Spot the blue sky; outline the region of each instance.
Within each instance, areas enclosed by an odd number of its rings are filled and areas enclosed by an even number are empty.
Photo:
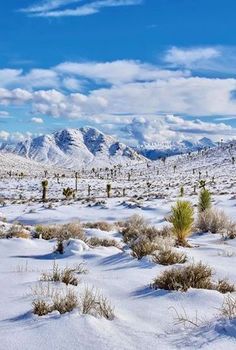
[[[235,41],[236,23],[235,19],[236,3],[232,0],[79,0],[9,0],[0,3],[0,140],[18,140],[26,135],[50,132],[63,127],[77,127],[85,125],[91,125],[130,143],[149,143],[167,140],[194,139],[206,136],[216,139],[222,138],[232,138],[236,136],[236,45]]]

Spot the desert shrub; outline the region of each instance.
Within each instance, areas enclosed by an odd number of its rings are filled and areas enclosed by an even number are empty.
[[[52,310],[56,310],[57,311],[61,314],[63,314],[67,312],[70,312],[77,307],[78,307],[78,299],[77,295],[74,290],[70,289],[67,289],[65,293],[63,293],[59,292],[55,294],[52,300]]]
[[[169,225],[164,225],[164,226],[158,229],[158,235],[165,238],[166,236],[166,238],[171,237],[173,237],[173,228]]]
[[[217,289],[220,293],[224,294],[229,293],[231,293],[235,291],[235,287],[234,284],[229,283],[226,279],[222,279],[221,281],[220,279],[216,285],[216,291]]]
[[[208,209],[198,215],[197,225],[198,229],[204,232],[210,232],[215,233],[224,231],[228,226],[229,222],[229,219],[224,212],[219,210],[213,209]]]
[[[30,233],[21,225],[20,225],[15,224],[11,226],[7,233],[7,238],[23,238],[27,239],[30,238]]]
[[[158,248],[157,244],[154,242],[146,238],[142,239],[139,239],[132,243],[130,247],[131,247],[133,256],[138,259],[140,260],[141,259],[145,256],[153,254]]]
[[[77,272],[76,268],[65,268],[60,270],[57,264],[55,263],[54,263],[52,272],[50,273],[43,273],[41,276],[41,281],[56,282],[61,282],[66,284],[67,285],[72,285],[77,286],[79,282],[78,278],[75,275],[76,271]]]
[[[190,235],[192,228],[194,220],[193,215],[194,213],[193,208],[190,202],[186,201],[177,201],[176,205],[172,207],[171,215],[169,219],[173,226],[173,232],[177,239],[177,244],[185,246],[187,245],[186,238]]]
[[[207,189],[203,188],[200,193],[199,197],[198,208],[199,212],[201,213],[211,208],[211,195],[209,191]]]
[[[113,320],[114,318],[114,309],[111,305],[107,298],[106,298],[102,295],[96,290],[93,287],[91,288],[86,287],[83,294],[81,295],[80,302],[80,306],[82,314],[88,314],[92,315],[96,317],[98,316],[103,317],[109,320]]]
[[[195,264],[194,263],[187,266],[181,268],[173,267],[169,270],[165,270],[162,274],[155,279],[152,285],[153,289],[160,289],[171,290],[186,291],[190,288],[205,289],[216,290],[223,294],[229,292],[233,292],[235,289],[234,285],[229,283],[228,281],[224,279],[219,281],[216,283],[212,282],[213,272],[209,266],[205,265],[201,262]]]
[[[220,312],[221,310],[221,315],[226,318],[232,320],[232,319],[236,319],[236,299],[235,297],[231,295],[227,295],[224,299],[222,306]]]
[[[39,298],[37,299],[35,299],[32,304],[33,309],[33,313],[39,316],[43,316],[46,315],[52,311],[50,304],[44,300],[43,300]]]
[[[123,239],[125,243],[131,243],[137,239],[138,237],[143,236],[147,237],[149,240],[153,240],[159,233],[157,229],[155,227],[148,225],[147,221],[141,216],[135,214],[135,215],[131,216],[125,223],[124,221],[124,226],[121,232],[123,236]]]
[[[213,285],[211,280],[212,276],[212,269],[208,266],[201,263],[191,264],[185,267],[180,268],[176,267],[166,270],[159,276],[155,279],[152,285],[154,289],[176,290],[179,291],[186,291],[190,288],[205,289],[212,289]]]
[[[93,247],[103,246],[104,247],[112,247],[112,246],[117,248],[120,249],[120,246],[117,240],[113,239],[103,238],[92,237],[88,240],[88,244]]]
[[[78,239],[80,239],[84,241],[86,240],[83,227],[82,226],[79,222],[75,222],[77,223],[72,223],[61,225],[55,225],[37,226],[36,229],[37,235],[42,237],[43,239],[47,240],[54,239],[63,240],[67,240],[71,238]]]
[[[114,225],[105,221],[101,221],[97,222],[91,223],[86,223],[84,226],[87,228],[96,229],[100,229],[101,231],[105,231],[109,232],[113,230],[114,229]]]
[[[229,239],[233,239],[236,238],[236,223],[231,221],[232,220],[229,220],[224,230],[224,232],[222,232],[222,235],[225,240]]]
[[[168,249],[162,249],[158,251],[159,252],[153,254],[153,262],[158,264],[165,265],[171,265],[179,263],[185,263],[187,260],[187,256],[183,253],[178,252],[170,248],[166,248]]]

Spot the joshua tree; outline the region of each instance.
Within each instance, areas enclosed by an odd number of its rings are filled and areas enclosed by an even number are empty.
[[[110,199],[111,188],[111,184],[107,184],[106,189],[108,199],[109,197]]]
[[[177,239],[177,244],[184,246],[188,245],[186,239],[189,235],[191,232],[194,220],[193,216],[194,212],[193,208],[190,202],[186,201],[177,201],[176,205],[172,207],[172,210],[171,215],[169,221],[172,223],[173,227],[173,232],[175,235]]]
[[[47,198],[47,194],[48,180],[43,180],[42,183],[42,187],[43,191],[42,196],[42,201],[45,202],[46,202]]]
[[[75,190],[77,193],[78,189],[78,179],[79,175],[78,177],[78,172],[75,172]]]
[[[75,194],[75,190],[71,189],[73,188],[68,187],[63,189],[63,195],[67,198],[65,199],[70,199],[68,198],[73,197],[74,199]]]
[[[200,213],[205,211],[206,210],[211,208],[211,195],[209,191],[207,189],[203,188],[201,191],[199,196],[198,209]]]
[[[126,190],[127,189],[123,188],[123,197],[127,196],[126,195]]]
[[[206,183],[206,181],[204,180],[200,180],[199,183],[199,188],[201,188],[205,189]]]
[[[130,181],[131,177],[131,173],[128,173],[128,181]]]
[[[91,193],[91,185],[88,185],[88,197],[90,197]]]
[[[232,156],[232,164],[235,164],[235,158],[236,157]]]
[[[184,195],[184,188],[185,187],[181,186],[180,191],[180,196],[183,197]]]
[[[173,166],[174,172],[175,174],[176,171],[176,165]]]

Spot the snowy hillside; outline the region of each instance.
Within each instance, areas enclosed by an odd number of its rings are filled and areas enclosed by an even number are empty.
[[[93,167],[100,166],[108,166],[114,164],[124,164],[134,162],[145,161],[145,158],[129,147],[110,136],[106,135],[94,128],[84,127],[86,128],[74,129],[64,129],[49,135],[44,135],[34,138],[30,138],[13,146],[6,144],[1,146],[2,150],[8,151],[45,164],[58,166],[67,168],[80,168],[84,166],[89,166]]]
[[[180,154],[184,154],[190,152],[201,150],[205,148],[211,148],[216,146],[217,145],[213,141],[208,138],[205,137],[195,142],[186,140],[183,140],[179,142],[168,142],[162,143],[146,144],[141,147],[139,147],[136,149],[139,153],[148,158],[151,160],[155,160],[161,157],[167,156],[171,156]]]

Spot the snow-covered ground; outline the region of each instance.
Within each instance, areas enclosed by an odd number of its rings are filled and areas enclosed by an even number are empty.
[[[170,267],[153,263],[149,257],[138,260],[133,257],[130,250],[123,242],[121,235],[116,227],[112,232],[106,232],[95,229],[86,229],[86,236],[108,237],[116,239],[120,243],[121,249],[113,247],[86,247],[75,241],[64,256],[53,254],[56,242],[39,239],[24,239],[20,238],[0,239],[0,283],[1,287],[0,310],[0,349],[18,350],[33,349],[120,349],[236,349],[236,320],[227,320],[222,318],[220,311],[225,295],[213,290],[190,289],[186,292],[173,292],[151,289],[150,284],[157,275]],[[60,169],[55,172],[66,175],[57,180],[52,169],[48,168],[48,203],[41,203],[41,182],[44,177],[44,169],[37,166],[31,161],[19,163],[17,169],[18,173],[24,172],[25,176],[8,175],[13,166],[10,160],[1,163],[0,194],[1,199],[0,214],[1,225],[3,230],[16,221],[32,227],[38,224],[67,223],[75,221],[88,222],[104,221],[113,222],[125,220],[134,214],[141,214],[153,225],[159,227],[163,226],[172,206],[180,196],[180,186],[184,187],[184,199],[190,200],[193,204],[197,204],[198,196],[193,191],[199,192],[199,179],[205,179],[212,194],[214,206],[223,211],[236,222],[236,166],[231,159],[236,153],[235,147],[210,150],[205,152],[167,158],[166,163],[160,161],[113,169],[113,175],[110,170],[88,171],[80,172],[76,199],[64,200],[62,193],[63,188],[76,186],[73,172]],[[73,288],[79,296],[87,285],[100,289],[115,308],[115,320],[108,320],[88,315],[81,315],[79,308],[62,316],[55,312],[41,317],[32,314],[32,291],[38,283],[42,272],[49,272],[56,258],[59,267],[69,267],[82,262],[86,265],[89,273],[79,276],[79,285]],[[186,253],[189,262],[203,262],[212,267],[215,273],[214,279],[228,278],[231,283],[236,283],[236,239],[224,241],[220,234],[207,233],[202,235],[195,234],[188,240],[193,248],[177,248]],[[176,310],[179,314],[185,311],[189,319],[195,319],[197,311],[198,327],[188,324],[184,327],[176,322]],[[106,183],[112,184],[111,199],[106,197]],[[88,199],[88,185],[92,186],[90,197]]]

